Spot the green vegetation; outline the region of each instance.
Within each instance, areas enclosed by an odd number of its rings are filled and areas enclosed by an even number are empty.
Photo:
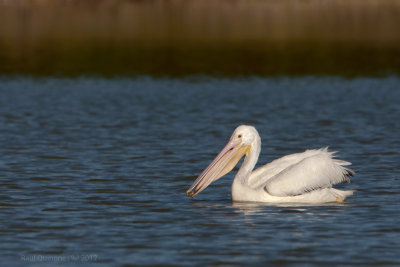
[[[400,2],[395,0],[334,0],[330,1],[308,0],[231,0],[209,1],[183,0],[132,1],[124,0],[81,1],[75,0],[30,0],[10,1],[2,0],[0,4],[0,74],[60,75],[64,76],[87,75],[136,75],[140,74],[180,76],[193,74],[230,75],[281,75],[328,74],[352,76],[357,75],[383,75],[400,73]]]

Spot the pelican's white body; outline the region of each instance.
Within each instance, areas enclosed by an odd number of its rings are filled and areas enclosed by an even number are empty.
[[[291,154],[275,160],[253,171],[258,159],[261,147],[261,140],[258,133],[254,127],[242,125],[238,127],[234,132],[227,146],[224,150],[224,155],[218,155],[222,160],[214,161],[205,171],[203,177],[210,179],[197,190],[200,191],[207,187],[209,183],[218,179],[225,174],[230,167],[224,167],[225,171],[221,171],[222,167],[217,166],[220,164],[225,166],[230,163],[229,159],[225,159],[225,155],[233,151],[230,155],[238,160],[234,153],[238,148],[249,147],[245,152],[245,158],[242,165],[235,177],[232,186],[232,201],[284,203],[293,202],[311,203],[341,202],[348,196],[352,195],[354,191],[350,190],[346,191],[334,189],[332,185],[344,181],[350,182],[349,177],[355,173],[344,166],[352,164],[351,163],[333,158],[334,152],[328,152],[327,148],[312,150],[307,150],[302,153]],[[200,187],[196,185],[190,189]],[[205,178],[198,177],[200,181]]]

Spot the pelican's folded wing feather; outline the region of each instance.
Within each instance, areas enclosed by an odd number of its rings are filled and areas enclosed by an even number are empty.
[[[343,167],[343,165],[350,165],[351,163],[331,158],[333,153],[334,152],[329,152],[325,149],[321,149],[320,152],[305,158],[283,170],[269,179],[265,183],[264,190],[270,194],[276,196],[291,196],[300,195],[307,192],[318,189],[331,187],[334,184],[344,181],[350,182],[349,177],[353,175],[353,171],[347,168]]]

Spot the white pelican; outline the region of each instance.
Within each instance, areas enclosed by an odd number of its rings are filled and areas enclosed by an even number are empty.
[[[231,191],[233,201],[286,203],[291,202],[312,203],[341,202],[348,196],[353,194],[353,190],[346,191],[334,189],[331,185],[344,181],[350,182],[349,177],[355,174],[353,170],[343,167],[352,163],[332,158],[335,152],[328,152],[327,148],[308,150],[302,153],[291,154],[275,160],[253,171],[259,156],[261,148],[261,139],[256,129],[251,126],[242,125],[236,128],[227,145],[211,163],[200,175],[186,192],[187,196],[193,197],[204,189],[210,184],[231,171],[240,159],[245,155],[244,160],[233,181]]]

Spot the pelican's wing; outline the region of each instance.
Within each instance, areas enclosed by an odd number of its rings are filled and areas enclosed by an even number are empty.
[[[351,163],[332,158],[333,152],[328,152],[327,149],[314,150],[312,151],[317,153],[312,153],[312,155],[303,157],[300,161],[291,165],[277,173],[266,181],[264,185],[264,190],[270,194],[276,196],[291,196],[298,195],[317,189],[330,187],[334,184],[344,181],[350,182],[349,177],[353,175],[353,171],[343,166],[352,164]]]
[[[257,170],[253,171],[249,179],[249,186],[254,187],[252,188],[257,188],[263,185],[270,179],[285,170],[305,159],[310,157],[316,155],[323,153],[331,153],[327,151],[327,147],[324,148],[320,149],[306,150],[305,152],[292,154],[284,156],[256,169]]]

